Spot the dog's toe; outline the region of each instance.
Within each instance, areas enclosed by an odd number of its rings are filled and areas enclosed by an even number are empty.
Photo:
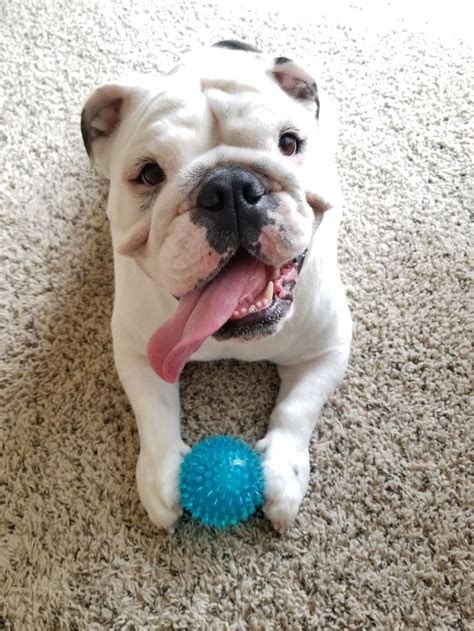
[[[265,514],[279,532],[284,533],[293,525],[301,503],[307,488],[309,476],[309,459],[308,452],[300,449],[285,436],[273,433],[257,443],[256,448],[262,455],[265,478],[265,501],[263,509]]]
[[[136,475],[138,492],[141,500],[152,522],[160,528],[171,531],[182,513],[179,498],[179,470],[183,455],[189,448],[184,445],[179,445],[163,454],[148,454],[142,451],[138,459]]]

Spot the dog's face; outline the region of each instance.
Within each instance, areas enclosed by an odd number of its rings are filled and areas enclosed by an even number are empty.
[[[189,56],[171,74],[126,85],[108,85],[98,89],[87,102],[82,115],[82,130],[87,150],[111,181],[108,211],[119,253],[133,257],[150,278],[177,298],[196,295],[215,285],[214,302],[227,300],[226,291],[236,293],[226,319],[213,334],[217,337],[250,337],[272,333],[289,313],[293,292],[308,246],[325,210],[332,204],[326,192],[325,162],[328,158],[318,123],[319,101],[317,86],[311,76],[287,58],[270,58],[252,50],[234,50],[220,45]]]

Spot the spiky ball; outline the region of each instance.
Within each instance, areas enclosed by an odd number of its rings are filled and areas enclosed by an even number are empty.
[[[183,460],[180,471],[180,484],[181,506],[206,525],[221,528],[246,520],[263,503],[264,485],[263,469],[259,455],[244,442],[229,436],[214,436],[206,439],[195,445]]]

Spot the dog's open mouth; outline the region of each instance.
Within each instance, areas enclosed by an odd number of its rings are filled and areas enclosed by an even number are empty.
[[[305,255],[301,254],[282,266],[274,267],[261,264],[265,269],[265,277],[264,288],[258,287],[241,297],[232,314],[225,324],[213,334],[215,338],[221,340],[235,337],[246,339],[273,333],[279,322],[288,311],[293,300],[293,290],[298,280],[300,271]]]
[[[293,299],[293,293],[304,258],[302,254],[278,268],[267,265],[240,249],[213,279],[202,287],[194,290],[182,297],[174,315],[153,334],[148,343],[148,357],[152,367],[163,380],[173,383],[177,380],[185,364],[208,337],[213,336],[218,340],[234,338],[248,339],[273,333],[279,322],[289,310]]]

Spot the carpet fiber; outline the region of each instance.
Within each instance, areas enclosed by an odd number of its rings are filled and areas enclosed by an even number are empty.
[[[472,146],[472,50],[467,46],[466,19],[450,10],[426,25],[424,16],[381,9],[381,3],[336,3],[327,14],[309,14],[301,3],[223,3],[126,0],[3,2],[0,52],[3,101],[1,160],[2,259],[4,264],[2,339],[4,409],[1,474],[5,503],[1,511],[1,628],[19,631],[49,629],[462,629],[469,625],[469,500],[472,496],[468,420],[471,321],[468,316],[468,211],[473,205],[469,150]],[[133,475],[139,443],[131,411],[114,370],[109,329],[112,300],[112,258],[105,211],[107,184],[91,171],[80,140],[79,115],[83,100],[95,86],[128,70],[166,71],[187,48],[229,37],[242,38],[281,55],[296,55],[323,69],[320,81],[339,104],[341,126],[338,158],[346,203],[339,255],[355,323],[353,352],[346,379],[326,407],[311,448],[311,484],[294,529],[279,537],[260,514],[234,530],[216,534],[184,518],[172,537],[156,531],[138,501]],[[182,381],[184,438],[191,444],[207,435],[228,432],[252,441],[263,435],[279,383],[273,365],[220,362],[187,367]]]

